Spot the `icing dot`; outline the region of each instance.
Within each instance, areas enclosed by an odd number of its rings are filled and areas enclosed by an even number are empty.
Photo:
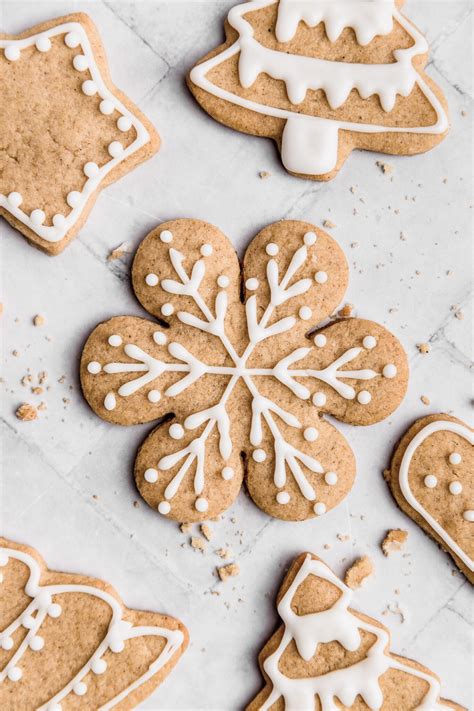
[[[205,243],[207,244],[202,245],[200,252],[203,257],[207,257],[211,255],[213,251],[213,249],[212,245]]]
[[[325,481],[328,485],[333,486],[337,483],[338,479],[336,472],[330,471],[325,474]]]
[[[101,113],[105,115],[109,115],[113,113],[114,109],[114,104],[109,100],[102,100],[99,106],[99,109]]]
[[[320,407],[324,406],[326,403],[327,398],[325,394],[321,392],[318,392],[313,395],[312,401],[315,406]]]
[[[38,609],[42,609],[43,610],[48,608],[51,603],[52,598],[51,597],[51,596],[47,591],[43,590],[36,596],[36,600],[38,607]]]
[[[73,208],[78,207],[81,201],[81,193],[77,191],[72,191],[70,192],[69,192],[66,199],[69,206]]]
[[[219,287],[223,288],[227,288],[229,286],[230,282],[229,277],[225,275],[220,275],[217,279],[217,283]]]
[[[87,58],[83,55],[79,54],[73,58],[73,64],[74,68],[78,71],[85,71],[88,67],[89,66]]]
[[[182,425],[178,423],[173,423],[170,427],[168,432],[171,438],[176,439],[176,440],[181,439],[184,435],[184,429]]]
[[[461,483],[457,481],[451,481],[449,485],[449,490],[452,495],[458,495],[462,492],[463,488]]]
[[[426,487],[431,489],[436,487],[438,481],[436,476],[432,474],[428,475],[424,478],[424,483]]]
[[[311,442],[313,442],[318,438],[319,434],[316,428],[312,427],[309,427],[304,430],[303,435],[305,440]]]
[[[53,618],[57,618],[61,615],[62,611],[62,610],[61,606],[57,603],[53,603],[48,607],[47,612],[48,616],[52,617]]]
[[[149,391],[147,395],[147,399],[152,403],[157,403],[161,399],[161,395],[159,391],[155,389],[153,389]]]
[[[149,286],[153,287],[158,285],[159,280],[157,275],[153,273],[150,273],[146,275],[145,280],[146,284]]]
[[[290,496],[288,492],[284,491],[281,491],[277,493],[276,498],[277,502],[282,505],[283,505],[287,504],[290,500]]]
[[[132,122],[130,118],[125,116],[121,116],[117,121],[117,126],[120,131],[124,132],[129,131],[132,125]]]
[[[112,158],[116,158],[121,155],[124,149],[123,148],[122,144],[118,141],[113,141],[108,145],[108,149],[107,149],[109,154]]]
[[[27,629],[31,629],[35,624],[35,619],[30,615],[25,615],[21,620],[21,625]]]
[[[314,339],[314,343],[317,347],[321,348],[325,346],[327,342],[327,340],[326,336],[322,334],[317,334]]]
[[[255,461],[259,463],[265,461],[267,455],[263,449],[257,449],[253,452],[252,456],[254,460]]]
[[[383,367],[382,373],[383,377],[390,379],[395,377],[397,374],[397,369],[395,365],[393,364],[388,364]]]
[[[70,48],[76,48],[80,43],[80,38],[78,34],[74,32],[70,32],[65,36],[64,41],[66,45]]]
[[[7,637],[2,638],[0,645],[1,646],[3,650],[10,650],[13,646],[13,640],[12,638],[7,636]]]
[[[113,347],[119,347],[122,343],[123,342],[121,336],[115,334],[110,336],[109,335],[108,341],[109,345]]]
[[[326,272],[322,271],[319,271],[315,273],[314,278],[317,283],[322,284],[326,283],[328,279],[328,276]]]
[[[20,58],[20,50],[16,47],[11,44],[3,50],[4,53],[6,58],[11,62],[16,62],[18,58],[19,60]]]
[[[83,696],[87,691],[87,685],[83,682],[77,682],[73,687],[73,693],[79,696]]]
[[[13,191],[15,192],[11,192],[8,196],[8,200],[9,204],[13,207],[19,207],[19,206],[22,202],[22,197],[20,193]]]
[[[357,398],[358,402],[362,405],[366,405],[369,404],[372,398],[371,394],[367,391],[363,390],[358,393]]]
[[[82,87],[81,87],[84,94],[88,96],[92,96],[96,94],[97,92],[97,86],[95,82],[91,80],[87,80],[83,82]]]
[[[159,331],[155,331],[153,334],[153,339],[157,345],[165,345],[167,341],[167,338],[165,334]]]
[[[222,470],[221,474],[223,479],[227,481],[231,480],[234,476],[234,470],[233,468],[229,466],[225,466]]]
[[[22,676],[22,671],[19,667],[13,666],[7,670],[7,675],[10,681],[14,682],[19,681]]]
[[[105,660],[101,659],[96,659],[92,661],[91,665],[91,669],[93,673],[98,675],[103,673],[105,672],[107,668],[107,664]]]
[[[116,405],[116,400],[115,396],[112,392],[108,392],[104,400],[104,406],[106,410],[111,411],[115,409]]]
[[[266,247],[266,253],[270,256],[275,256],[279,253],[279,248],[277,244],[273,243],[269,243]]]
[[[13,45],[8,45],[4,50],[4,54],[7,60],[12,61],[17,61],[20,57],[20,50],[16,47]]]
[[[49,38],[45,36],[41,36],[43,37],[39,37],[35,44],[37,50],[41,52],[48,52],[51,48],[52,44]]]
[[[53,216],[52,221],[54,226],[58,228],[63,228],[66,222],[66,218],[61,214],[57,214]]]
[[[172,304],[170,303],[165,303],[161,308],[161,313],[165,316],[169,316],[174,313],[174,308]]]
[[[474,522],[474,510],[466,510],[463,513],[463,519],[469,522]]]
[[[319,516],[324,514],[326,511],[326,506],[323,502],[319,502],[314,505],[313,509],[315,514]]]
[[[314,232],[309,232],[304,235],[304,244],[307,246],[313,246],[318,238]]]
[[[171,509],[171,504],[167,501],[162,501],[158,506],[158,510],[161,514],[165,515],[169,513]]]
[[[375,337],[368,335],[363,338],[363,347],[369,350],[373,349],[377,345],[377,341]]]
[[[164,243],[169,243],[172,241],[173,237],[172,232],[168,230],[163,230],[160,234],[160,240]]]
[[[200,512],[204,512],[207,511],[208,507],[208,501],[204,498],[201,497],[196,500],[195,505],[196,510]]]
[[[257,289],[259,285],[259,282],[257,278],[248,278],[245,284],[247,289],[251,290],[253,291]]]
[[[117,654],[118,653],[122,652],[125,646],[123,640],[119,639],[120,638],[115,638],[114,640],[113,638],[109,644],[109,647],[112,652]]]
[[[308,320],[310,319],[312,315],[312,311],[310,307],[306,306],[302,306],[299,311],[299,317],[303,320]]]
[[[95,177],[99,172],[99,166],[94,162],[87,162],[84,166],[83,171],[85,175],[89,178]]]
[[[158,471],[153,468],[149,468],[145,471],[144,476],[145,480],[149,483],[155,483],[158,479]]]
[[[456,452],[454,452],[449,455],[449,463],[456,465],[460,464],[462,460],[462,458],[460,454]]]
[[[35,209],[31,212],[30,217],[32,222],[36,225],[42,225],[46,218],[46,216],[43,210],[39,209]]]
[[[35,636],[33,637],[32,637],[29,643],[29,647],[30,647],[32,651],[39,651],[43,648],[44,644],[44,639],[40,636]]]

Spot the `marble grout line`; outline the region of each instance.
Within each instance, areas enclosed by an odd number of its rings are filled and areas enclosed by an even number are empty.
[[[439,606],[426,622],[423,623],[419,629],[415,631],[413,635],[407,640],[405,647],[412,645],[423,632],[431,623],[444,609],[448,607],[457,594],[464,586],[468,584],[468,580],[462,576],[464,578],[455,590],[443,604]]]

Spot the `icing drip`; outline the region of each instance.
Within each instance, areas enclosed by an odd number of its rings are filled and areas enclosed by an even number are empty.
[[[437,420],[427,425],[415,435],[408,445],[401,462],[399,472],[399,481],[402,494],[413,509],[417,511],[453,552],[470,570],[474,572],[474,561],[469,556],[441,525],[426,509],[414,495],[410,486],[409,477],[410,464],[417,449],[428,437],[437,432],[450,432],[463,438],[472,445],[474,445],[474,433],[462,424],[450,421]],[[437,483],[436,476],[428,475],[425,480],[425,484],[430,488]],[[465,516],[466,511],[463,515],[465,520],[471,520]]]
[[[30,216],[20,208],[21,201],[16,198],[19,194],[15,192],[6,195],[0,194],[0,206],[4,208],[41,238],[52,243],[60,241],[78,221],[89,199],[109,173],[120,163],[150,141],[150,135],[145,127],[108,88],[101,75],[86,31],[80,23],[71,22],[55,26],[38,34],[17,40],[0,39],[0,49],[3,49],[7,59],[12,59],[10,55],[15,54],[15,59],[20,59],[21,50],[35,44],[39,52],[47,52],[51,47],[51,38],[63,35],[66,46],[72,49],[80,47],[82,54],[75,56],[71,63],[74,70],[80,72],[88,69],[93,79],[84,81],[81,88],[85,95],[93,97],[98,94],[101,98],[100,111],[105,114],[111,114],[115,109],[120,113],[130,127],[134,127],[137,137],[127,148],[123,148],[119,142],[113,142],[109,147],[111,159],[91,174],[85,174],[88,178],[81,191],[72,191],[68,196],[67,203],[72,208],[66,216],[58,215],[54,216],[52,225],[43,225],[46,215],[41,209],[34,209]]]
[[[25,593],[32,599],[25,609],[0,635],[0,642],[4,649],[14,647],[8,643],[20,626],[26,627],[28,632],[6,665],[0,672],[0,683],[7,677],[12,681],[18,682],[25,673],[20,666],[24,655],[28,648],[38,651],[43,647],[42,639],[38,634],[46,617],[58,618],[62,612],[59,604],[52,601],[56,595],[71,594],[86,594],[100,599],[109,605],[112,615],[106,634],[91,657],[86,663],[65,686],[41,706],[37,711],[49,711],[60,708],[61,703],[72,692],[80,696],[87,694],[87,686],[83,680],[90,671],[99,674],[106,671],[106,662],[101,657],[110,648],[112,652],[119,653],[125,648],[126,640],[147,636],[160,636],[166,640],[165,646],[143,675],[99,708],[98,711],[108,711],[125,699],[129,694],[147,681],[165,665],[183,644],[184,638],[181,631],[151,626],[135,626],[123,619],[123,610],[115,597],[99,588],[86,585],[73,584],[65,585],[40,585],[41,571],[39,563],[30,555],[21,551],[7,548],[0,548],[0,566],[6,566],[9,559],[17,560],[29,567],[29,577],[25,587]]]
[[[278,649],[265,660],[263,667],[273,686],[271,693],[259,710],[266,711],[283,696],[286,711],[308,710],[315,708],[315,695],[319,700],[322,711],[336,711],[336,698],[346,707],[351,707],[359,694],[371,710],[380,709],[384,700],[379,681],[381,676],[390,668],[398,669],[429,682],[429,688],[418,710],[435,711],[449,708],[438,703],[440,687],[437,678],[406,665],[385,653],[389,643],[389,636],[385,630],[359,619],[348,609],[353,593],[332,572],[325,564],[314,559],[308,554],[292,583],[278,605],[278,612],[284,623],[284,631]],[[280,671],[279,664],[282,656],[289,644],[294,640],[299,655],[306,661],[311,660],[318,651],[318,645],[336,641],[349,651],[357,651],[361,642],[361,629],[375,636],[376,640],[363,659],[347,667],[331,671],[316,677],[289,678]],[[292,610],[292,602],[299,587],[310,574],[334,584],[342,593],[331,608],[317,613],[298,615]]]
[[[283,163],[288,170],[296,173],[317,175],[332,171],[338,164],[339,129],[365,133],[392,133],[441,134],[448,129],[447,115],[437,97],[413,66],[413,59],[428,52],[428,46],[423,36],[399,13],[392,0],[279,0],[276,38],[281,42],[289,41],[295,34],[299,22],[304,20],[311,28],[323,20],[330,41],[335,41],[345,27],[353,27],[359,44],[367,44],[377,35],[385,35],[391,31],[394,18],[414,40],[412,46],[406,49],[398,49],[393,52],[395,62],[380,65],[337,62],[297,55],[291,55],[283,50],[276,51],[259,44],[255,39],[253,28],[246,18],[254,11],[275,4],[278,0],[253,0],[233,7],[228,16],[229,23],[239,34],[238,40],[226,50],[193,68],[191,75],[192,82],[220,99],[264,115],[285,119],[286,123],[282,136],[281,154]],[[250,88],[262,71],[275,79],[284,81],[290,103],[297,105],[303,101],[308,90],[324,89],[329,105],[334,109],[343,105],[352,90],[356,88],[362,99],[378,94],[384,112],[392,111],[398,95],[409,96],[416,83],[437,114],[436,122],[430,126],[400,127],[342,121],[311,116],[267,105],[239,96],[212,83],[206,76],[212,69],[239,53],[239,79],[243,88]]]
[[[326,336],[320,334],[315,337],[315,347],[298,347],[269,368],[252,368],[247,365],[256,345],[265,340],[291,331],[297,324],[296,316],[287,316],[278,320],[274,318],[277,307],[305,294],[315,284],[311,278],[298,278],[298,273],[307,262],[310,250],[317,249],[316,234],[309,232],[303,236],[302,245],[295,250],[284,273],[280,275],[278,262],[273,258],[278,252],[278,246],[270,242],[265,250],[268,255],[266,274],[270,300],[262,315],[258,316],[256,291],[263,286],[254,278],[247,279],[246,286],[252,293],[246,301],[248,344],[240,357],[226,334],[228,300],[227,291],[217,291],[213,309],[206,304],[200,290],[206,271],[205,259],[198,258],[187,270],[184,265],[186,255],[168,244],[167,232],[161,248],[166,250],[177,278],[162,278],[159,286],[166,294],[187,296],[197,307],[201,316],[182,310],[175,315],[183,324],[216,337],[224,347],[231,363],[224,366],[211,365],[194,356],[183,344],[175,341],[167,342],[166,335],[158,331],[153,333],[153,341],[165,351],[159,358],[133,343],[122,343],[122,338],[116,334],[109,336],[108,343],[113,347],[121,347],[130,360],[126,362],[112,361],[87,370],[92,374],[137,374],[121,384],[116,393],[108,392],[104,403],[105,409],[112,410],[117,406],[117,397],[126,398],[145,388],[148,402],[159,402],[161,395],[155,381],[164,373],[175,373],[180,376],[163,392],[166,397],[176,397],[195,384],[205,375],[228,376],[227,384],[218,402],[185,418],[184,423],[172,423],[167,434],[174,441],[184,438],[185,432],[201,429],[200,434],[180,448],[161,457],[156,466],[163,471],[178,469],[167,485],[158,510],[165,515],[171,511],[170,502],[178,492],[186,475],[193,469],[197,511],[204,511],[206,476],[206,444],[210,434],[217,428],[219,453],[225,466],[221,469],[224,480],[231,480],[234,472],[226,464],[233,451],[230,417],[226,406],[237,383],[241,378],[251,395],[251,419],[249,437],[253,460],[257,465],[266,461],[269,453],[262,448],[265,429],[273,440],[274,482],[276,489],[284,489],[290,472],[303,498],[316,503],[313,508],[316,515],[324,514],[326,508],[304,470],[325,476],[323,464],[305,450],[319,437],[315,427],[304,427],[297,417],[260,392],[259,378],[275,378],[299,399],[310,400],[313,381],[324,383],[341,397],[367,404],[372,396],[362,389],[357,396],[351,381],[362,382],[382,377],[372,369],[344,369],[364,351],[360,345],[350,348],[323,369],[298,367],[299,362],[326,344]],[[280,428],[280,420],[289,428],[302,431],[298,444],[291,444]],[[311,309],[305,305],[299,308],[298,315],[303,319],[311,317]],[[312,397],[315,406],[323,406],[326,397],[322,392]],[[331,487],[338,483],[337,473],[330,472],[326,481]],[[281,491],[276,497],[277,504],[286,505],[289,499]],[[149,483],[159,480],[148,469],[144,479]],[[203,245],[200,251],[209,257],[212,252],[212,245]],[[175,309],[171,302],[161,307],[169,306],[171,314]]]

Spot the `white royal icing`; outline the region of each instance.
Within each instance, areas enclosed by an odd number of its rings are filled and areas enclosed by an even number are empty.
[[[193,83],[219,98],[261,114],[286,119],[281,148],[282,162],[289,171],[305,174],[323,174],[331,171],[336,167],[338,156],[339,130],[367,133],[392,133],[441,134],[448,128],[448,118],[440,102],[413,65],[413,58],[428,52],[427,42],[417,29],[402,16],[392,0],[279,0],[276,30],[277,39],[284,43],[293,38],[300,20],[312,27],[323,21],[330,41],[335,41],[345,27],[353,27],[359,44],[368,44],[377,35],[385,35],[391,32],[394,18],[414,40],[411,47],[393,51],[394,62],[381,65],[338,62],[273,50],[258,43],[254,36],[254,29],[244,16],[250,13],[276,3],[278,0],[252,0],[230,9],[227,22],[240,34],[238,40],[223,52],[194,67],[191,73]],[[267,105],[239,96],[212,83],[206,76],[212,69],[239,53],[239,80],[243,88],[250,88],[261,73],[265,73],[275,79],[285,81],[289,101],[296,106],[303,101],[308,90],[323,89],[330,107],[336,109],[344,104],[352,90],[356,89],[364,100],[375,93],[379,97],[383,110],[388,113],[393,109],[398,95],[408,97],[417,84],[437,114],[436,122],[430,126],[398,127],[359,123],[315,117]]]
[[[304,427],[294,415],[259,393],[258,378],[275,378],[298,398],[308,401],[313,393],[301,380],[315,380],[326,384],[343,398],[368,405],[372,396],[365,389],[357,393],[350,381],[361,382],[381,378],[382,374],[370,369],[343,369],[363,352],[361,345],[350,348],[323,369],[296,368],[298,362],[326,343],[326,337],[321,334],[314,339],[318,346],[297,348],[269,368],[254,368],[247,365],[255,346],[266,339],[291,331],[300,319],[308,316],[303,305],[295,315],[271,322],[277,307],[306,293],[313,285],[311,278],[302,278],[291,283],[308,259],[309,251],[317,249],[316,235],[308,232],[303,238],[303,243],[292,255],[285,273],[280,276],[278,263],[271,256],[267,262],[266,277],[270,300],[261,317],[257,316],[257,294],[252,293],[245,305],[248,336],[248,344],[242,356],[238,355],[226,332],[225,322],[228,304],[227,291],[218,291],[213,312],[202,298],[200,287],[206,273],[205,259],[197,259],[188,272],[184,267],[185,255],[175,248],[164,244],[178,279],[161,279],[160,288],[168,294],[186,296],[197,306],[203,318],[185,311],[178,311],[177,316],[182,323],[218,338],[226,350],[232,365],[219,366],[206,363],[194,356],[183,344],[176,342],[167,343],[165,335],[160,332],[153,333],[153,340],[165,348],[174,361],[161,360],[133,343],[124,343],[122,352],[134,362],[110,362],[103,364],[97,373],[116,374],[139,374],[120,385],[116,393],[110,392],[105,396],[104,407],[111,411],[117,406],[117,397],[126,398],[147,387],[164,373],[178,373],[183,375],[165,390],[164,395],[171,398],[179,395],[205,375],[230,376],[223,394],[217,404],[188,416],[182,424],[172,423],[167,433],[172,440],[182,439],[184,432],[206,426],[201,434],[181,449],[162,456],[157,465],[160,470],[168,471],[180,464],[179,470],[166,487],[164,494],[166,501],[160,503],[159,512],[167,514],[171,509],[171,502],[191,466],[195,462],[194,493],[201,500],[205,484],[206,441],[216,426],[219,437],[219,452],[224,462],[232,455],[231,423],[227,407],[228,400],[239,379],[243,380],[252,397],[252,414],[249,439],[253,448],[252,459],[257,463],[265,462],[269,453],[262,448],[264,424],[274,440],[274,485],[279,490],[286,485],[288,468],[295,480],[302,496],[315,504],[314,511],[318,516],[326,511],[326,505],[318,499],[316,491],[304,473],[303,468],[324,476],[325,470],[319,461],[287,440],[280,429],[277,417],[289,427],[302,431],[303,439],[311,444],[319,434],[314,427]],[[312,403],[321,407],[326,401],[324,394],[316,393]],[[162,313],[173,313],[174,307],[170,301],[161,308]],[[271,255],[277,254],[276,244],[270,243],[264,250]],[[337,482],[337,473],[332,473],[327,482],[333,487]],[[228,466],[222,469],[224,480],[230,479]],[[258,289],[260,284],[249,284],[249,278],[246,287]],[[276,501],[284,506],[286,497],[280,497]],[[108,338],[109,344],[115,345],[115,335]]]
[[[390,668],[399,670],[426,681],[429,686],[421,704],[417,707],[418,711],[440,711],[449,708],[439,702],[440,686],[437,678],[410,666],[385,653],[390,641],[387,631],[355,616],[349,608],[353,592],[341,582],[322,561],[315,560],[308,554],[289,588],[278,605],[278,612],[284,623],[283,636],[275,652],[264,661],[263,667],[272,684],[272,690],[268,698],[260,707],[260,711],[268,711],[282,696],[286,711],[307,710],[314,709],[317,695],[322,711],[336,711],[336,697],[346,708],[352,707],[358,694],[372,711],[381,708],[384,700],[379,678]],[[349,651],[356,651],[361,645],[361,630],[374,635],[376,640],[363,659],[351,665],[314,677],[287,677],[280,669],[280,661],[287,647],[294,641],[299,655],[307,662],[318,654],[318,645],[336,641]],[[299,586],[311,575],[326,580],[338,588],[342,593],[330,609],[319,612],[299,615],[292,610],[292,603]]]
[[[126,640],[139,637],[160,636],[166,640],[165,646],[158,656],[138,679],[100,707],[97,711],[108,711],[125,699],[130,693],[144,684],[166,664],[183,644],[184,638],[181,630],[172,630],[155,626],[136,626],[123,619],[123,609],[114,596],[96,587],[76,584],[40,585],[41,567],[33,557],[22,551],[1,547],[0,552],[0,566],[6,566],[9,559],[17,560],[29,567],[29,575],[24,592],[32,599],[22,613],[0,633],[0,644],[5,649],[11,649],[13,645],[12,635],[22,626],[28,630],[15,652],[0,672],[0,684],[7,678],[19,684],[28,671],[20,666],[27,648],[38,652],[44,647],[44,640],[39,634],[42,624],[47,617],[57,618],[62,614],[61,606],[53,601],[55,596],[66,594],[86,594],[100,599],[109,605],[112,615],[104,638],[86,663],[63,688],[39,707],[38,711],[50,711],[60,708],[60,704],[71,692],[81,696],[87,693],[87,686],[83,680],[90,671],[96,674],[105,673],[107,666],[102,657],[108,649],[117,654],[124,650]]]
[[[52,243],[60,241],[79,220],[89,199],[109,173],[120,163],[150,141],[150,135],[145,127],[106,86],[94,57],[92,47],[85,28],[79,23],[71,22],[55,26],[43,32],[18,40],[0,39],[0,50],[3,49],[6,59],[12,60],[12,53],[17,55],[16,60],[21,60],[21,50],[34,44],[40,52],[50,51],[52,37],[63,34],[65,44],[71,48],[80,47],[82,55],[76,55],[70,65],[76,71],[81,72],[88,68],[92,78],[82,83],[82,91],[88,96],[99,95],[102,99],[99,110],[105,114],[111,114],[115,109],[127,123],[122,125],[133,126],[136,132],[136,139],[125,149],[117,140],[108,147],[111,159],[90,174],[85,171],[87,179],[81,190],[74,191],[67,196],[67,202],[71,209],[67,215],[54,215],[51,226],[43,224],[46,218],[45,213],[37,208],[29,215],[20,208],[22,197],[18,192],[12,191],[8,195],[0,194],[0,206],[4,208],[41,238]]]
[[[463,438],[474,446],[474,433],[464,425],[451,421],[438,420],[430,423],[420,430],[410,442],[404,454],[400,465],[399,476],[400,487],[403,495],[412,508],[418,512],[445,543],[470,570],[474,572],[474,562],[460,546],[416,498],[411,489],[409,479],[409,470],[412,459],[417,449],[428,437],[437,432],[450,432]],[[430,484],[426,482],[427,476],[424,483],[431,488]],[[471,520],[464,516],[465,520]]]

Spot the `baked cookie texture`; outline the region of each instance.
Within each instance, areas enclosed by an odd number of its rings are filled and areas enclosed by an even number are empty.
[[[188,645],[188,633],[183,624],[174,618],[152,612],[127,609],[113,588],[103,581],[80,575],[50,571],[39,554],[32,548],[0,538],[0,707],[5,711],[44,709],[48,711],[65,709],[132,709],[152,693],[172,670]]]
[[[247,711],[282,711],[286,709],[298,709],[322,711],[379,709],[385,711],[446,710],[450,709],[463,710],[458,704],[440,698],[440,681],[436,675],[418,662],[392,653],[390,649],[390,633],[380,622],[349,607],[353,594],[322,560],[309,553],[302,553],[293,563],[284,580],[277,597],[277,608],[283,624],[264,646],[259,656],[259,663],[266,685],[247,707]]]
[[[141,445],[135,464],[135,480],[140,493],[155,510],[172,519],[191,522],[213,518],[231,505],[245,480],[252,500],[267,514],[286,520],[300,520],[323,515],[346,497],[355,477],[355,457],[343,436],[323,415],[328,414],[350,425],[369,425],[387,417],[400,403],[407,387],[408,369],[406,356],[397,338],[377,323],[357,318],[336,321],[315,332],[315,327],[332,313],[344,294],[348,279],[347,261],[335,240],[314,225],[299,221],[282,221],[264,228],[249,244],[241,267],[231,241],[217,228],[199,220],[183,219],[162,224],[143,240],[133,261],[132,280],[137,299],[157,321],[127,316],[113,318],[99,325],[86,340],[79,369],[84,396],[94,411],[105,420],[124,425],[163,420]]]
[[[385,473],[386,479],[400,508],[409,516],[449,554],[470,582],[474,584],[474,430],[462,421],[452,416],[441,413],[421,418],[414,423],[403,436],[394,451],[390,468]]]
[[[74,13],[38,25],[18,35],[0,35],[0,90],[3,104],[9,110],[0,112],[0,214],[35,246],[52,255],[59,254],[83,226],[100,190],[116,180],[153,155],[159,149],[160,139],[154,127],[132,102],[113,83],[109,73],[105,52],[97,30],[89,17],[83,13]]]
[[[422,34],[400,11],[401,0],[314,0],[249,0],[230,9],[225,25],[226,41],[201,59],[188,76],[189,88],[203,109],[219,122],[245,133],[272,138],[277,143],[284,166],[292,174],[317,180],[333,179],[354,148],[398,155],[411,155],[430,150],[445,137],[449,127],[446,101],[440,89],[424,71],[428,56],[428,45]]]

